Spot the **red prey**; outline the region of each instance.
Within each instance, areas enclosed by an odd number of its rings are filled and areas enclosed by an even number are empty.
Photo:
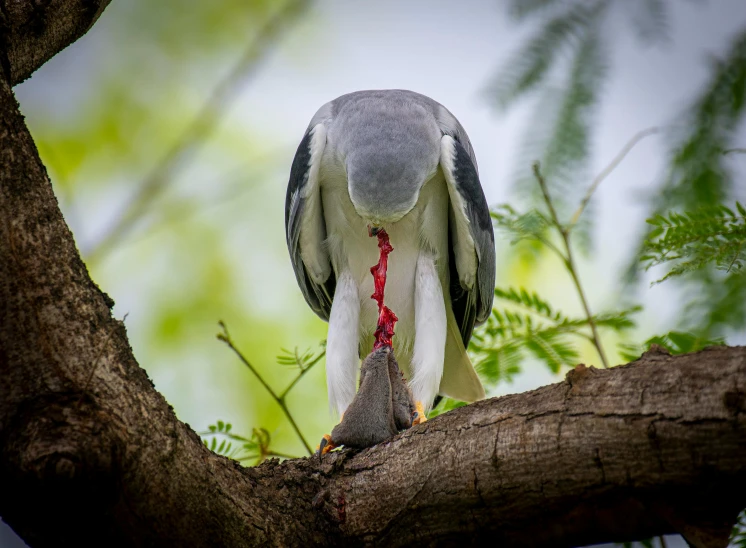
[[[392,310],[384,305],[384,294],[386,281],[388,256],[393,249],[390,243],[389,237],[384,228],[369,227],[369,236],[377,236],[378,240],[379,254],[379,262],[374,266],[370,268],[371,273],[374,279],[374,294],[370,297],[378,303],[379,315],[375,334],[374,351],[384,346],[388,346],[393,348],[392,339],[394,335],[394,327],[398,319]]]

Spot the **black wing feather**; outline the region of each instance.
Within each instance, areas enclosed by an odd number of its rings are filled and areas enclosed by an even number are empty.
[[[308,129],[298,147],[292,164],[286,196],[285,211],[286,240],[297,281],[307,303],[316,314],[324,320],[328,321],[336,284],[336,278],[332,270],[328,278],[320,285],[314,282],[309,275],[305,265],[302,260],[299,242],[301,221],[304,207],[303,190],[308,181],[311,162],[312,129]]]
[[[489,209],[476,168],[467,150],[458,140],[454,138],[454,156],[453,161],[456,186],[466,205],[466,214],[470,222],[471,234],[475,244],[478,259],[477,278],[474,286],[470,291],[460,285],[454,253],[450,253],[449,261],[450,275],[450,288],[452,307],[465,347],[467,347],[473,331],[474,325],[483,323],[490,315],[494,297],[495,269],[494,233]],[[453,231],[449,230],[449,249],[453,249],[451,237]]]

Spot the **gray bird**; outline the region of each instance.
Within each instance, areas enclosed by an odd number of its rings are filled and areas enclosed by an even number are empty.
[[[377,240],[369,237],[368,227],[385,228],[395,249],[389,258],[385,302],[399,318],[394,341],[397,358],[408,380],[414,399],[427,410],[438,393],[469,402],[484,397],[484,391],[465,350],[475,325],[486,321],[492,309],[495,275],[494,237],[489,211],[479,179],[476,160],[466,131],[445,107],[425,96],[406,90],[374,90],[346,94],[322,106],[313,117],[294,157],[286,197],[285,214],[287,242],[297,281],[306,300],[315,313],[329,323],[327,343],[327,379],[330,407],[343,414],[355,396],[358,361],[372,346],[378,315],[369,268],[378,262]]]

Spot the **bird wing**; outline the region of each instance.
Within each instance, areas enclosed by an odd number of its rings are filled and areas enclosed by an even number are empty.
[[[285,212],[286,239],[297,281],[308,304],[316,314],[324,320],[328,322],[336,284],[336,279],[324,242],[326,238],[326,228],[321,200],[319,174],[321,159],[326,143],[326,128],[321,122],[309,127],[297,150],[293,161],[286,195]]]
[[[474,325],[483,323],[490,315],[494,296],[495,276],[495,254],[493,229],[489,209],[480,183],[476,164],[470,144],[462,128],[458,125],[447,128],[442,139],[440,164],[446,179],[451,205],[449,217],[450,279],[450,296],[455,317],[465,348],[470,340]]]

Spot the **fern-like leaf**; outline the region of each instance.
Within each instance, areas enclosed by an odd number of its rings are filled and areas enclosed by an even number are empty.
[[[524,289],[507,287],[495,289],[496,304],[486,323],[475,330],[470,348],[474,363],[481,378],[489,385],[511,380],[520,370],[521,361],[528,358],[534,358],[545,364],[551,371],[558,372],[562,367],[575,365],[579,357],[578,342],[592,340],[589,318],[572,318],[553,308],[548,301],[537,294]],[[616,312],[593,315],[591,319],[597,328],[620,332],[636,326],[632,316],[642,309],[637,306]]]
[[[517,51],[492,80],[487,89],[488,97],[494,99],[500,107],[507,108],[516,100],[537,87],[545,78],[554,65],[561,51],[567,47],[577,48],[589,25],[593,23],[596,6],[580,3],[570,7],[548,21],[536,32],[532,38]],[[550,3],[546,0],[535,0],[520,3],[521,8],[514,4],[513,13],[523,16]]]
[[[739,515],[733,528],[728,546],[739,548],[746,548],[746,509],[739,514]]]
[[[648,44],[667,41],[670,33],[669,25],[670,17],[668,3],[664,0],[640,0],[633,2],[624,2],[624,7],[630,11],[630,17],[633,28],[642,42]]]
[[[731,273],[743,273],[746,260],[746,208],[736,201],[737,214],[731,209],[721,205],[683,213],[672,212],[666,215],[657,215],[647,221],[653,228],[649,234],[642,251],[641,260],[647,268],[661,264],[673,262],[673,266],[667,274],[655,283],[712,265],[716,268]]]
[[[688,113],[689,123],[678,125],[685,129],[678,139],[671,162],[671,171],[660,196],[657,200],[657,210],[676,209],[692,210],[705,206],[716,206],[730,196],[733,185],[732,175],[728,167],[727,158],[722,152],[735,146],[733,142],[746,110],[746,29],[734,39],[729,52],[724,59],[713,62],[711,79],[702,93],[690,108]]]
[[[297,347],[291,351],[287,349],[281,349],[281,353],[276,357],[277,363],[284,366],[294,367],[304,371],[317,363],[325,354],[325,340],[321,344],[322,349],[317,351],[310,348],[300,352]]]
[[[269,456],[286,456],[275,453],[270,449],[271,437],[268,431],[262,428],[254,428],[250,437],[241,436],[232,432],[232,424],[217,420],[217,424],[209,425],[207,432],[201,433],[204,445],[216,453],[238,461],[249,461],[254,465],[261,463]]]
[[[558,0],[511,0],[509,7],[509,12],[512,17],[517,20],[520,20],[528,16],[543,12],[562,3]]]
[[[626,343],[619,346],[620,356],[628,361],[633,361],[637,359],[654,344],[663,348],[673,355],[694,352],[698,351],[710,346],[715,346],[724,344],[724,340],[717,338],[708,338],[699,336],[693,333],[681,331],[672,331],[663,335],[651,337],[641,344],[632,344]]]

